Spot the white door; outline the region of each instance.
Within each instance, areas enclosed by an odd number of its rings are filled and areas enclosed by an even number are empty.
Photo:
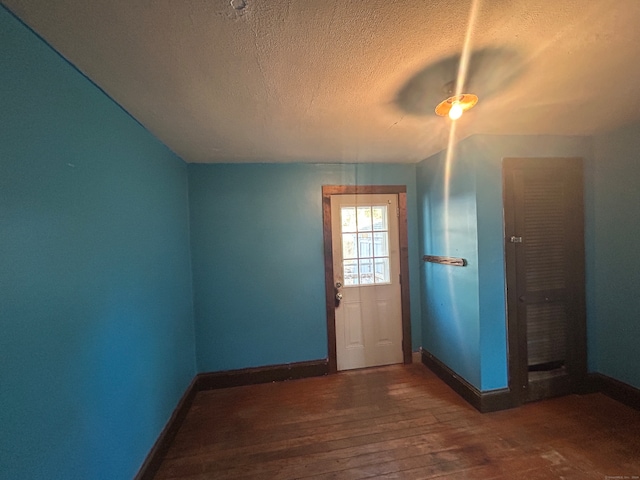
[[[394,194],[381,194],[331,195],[331,208],[334,282],[342,298],[335,311],[337,370],[344,370],[399,363],[403,363],[399,241],[398,226],[398,197]]]

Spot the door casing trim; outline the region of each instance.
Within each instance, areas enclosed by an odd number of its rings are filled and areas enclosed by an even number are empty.
[[[403,340],[402,338],[403,364],[412,364],[412,354],[410,304],[409,264],[408,255],[407,202],[405,185],[324,185],[322,189],[323,224],[325,274],[325,282],[328,354],[328,373],[337,373],[334,282],[332,239],[331,212],[331,195],[373,194],[398,194],[399,223],[401,310]]]

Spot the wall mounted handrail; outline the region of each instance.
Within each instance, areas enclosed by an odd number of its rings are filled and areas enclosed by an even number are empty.
[[[454,266],[467,266],[467,261],[463,258],[443,256],[425,255],[423,257],[423,261],[427,262],[440,264]]]

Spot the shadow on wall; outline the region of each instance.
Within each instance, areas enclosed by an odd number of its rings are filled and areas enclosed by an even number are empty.
[[[460,62],[461,54],[457,54],[441,60],[424,68],[409,79],[397,94],[394,102],[396,106],[406,113],[419,116],[430,115],[435,115],[434,108],[440,102],[456,92],[456,82]],[[477,94],[481,100],[489,99],[497,93],[505,89],[524,73],[524,65],[520,54],[514,50],[502,48],[485,48],[471,53],[464,83],[458,91]]]

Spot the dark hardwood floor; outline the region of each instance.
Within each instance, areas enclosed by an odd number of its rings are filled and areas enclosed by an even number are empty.
[[[575,395],[538,402],[507,411],[480,415],[423,365],[413,364],[354,371],[323,377],[199,392],[155,479],[330,479],[393,478],[412,479],[429,478],[450,479],[640,479],[640,413],[601,394]]]

